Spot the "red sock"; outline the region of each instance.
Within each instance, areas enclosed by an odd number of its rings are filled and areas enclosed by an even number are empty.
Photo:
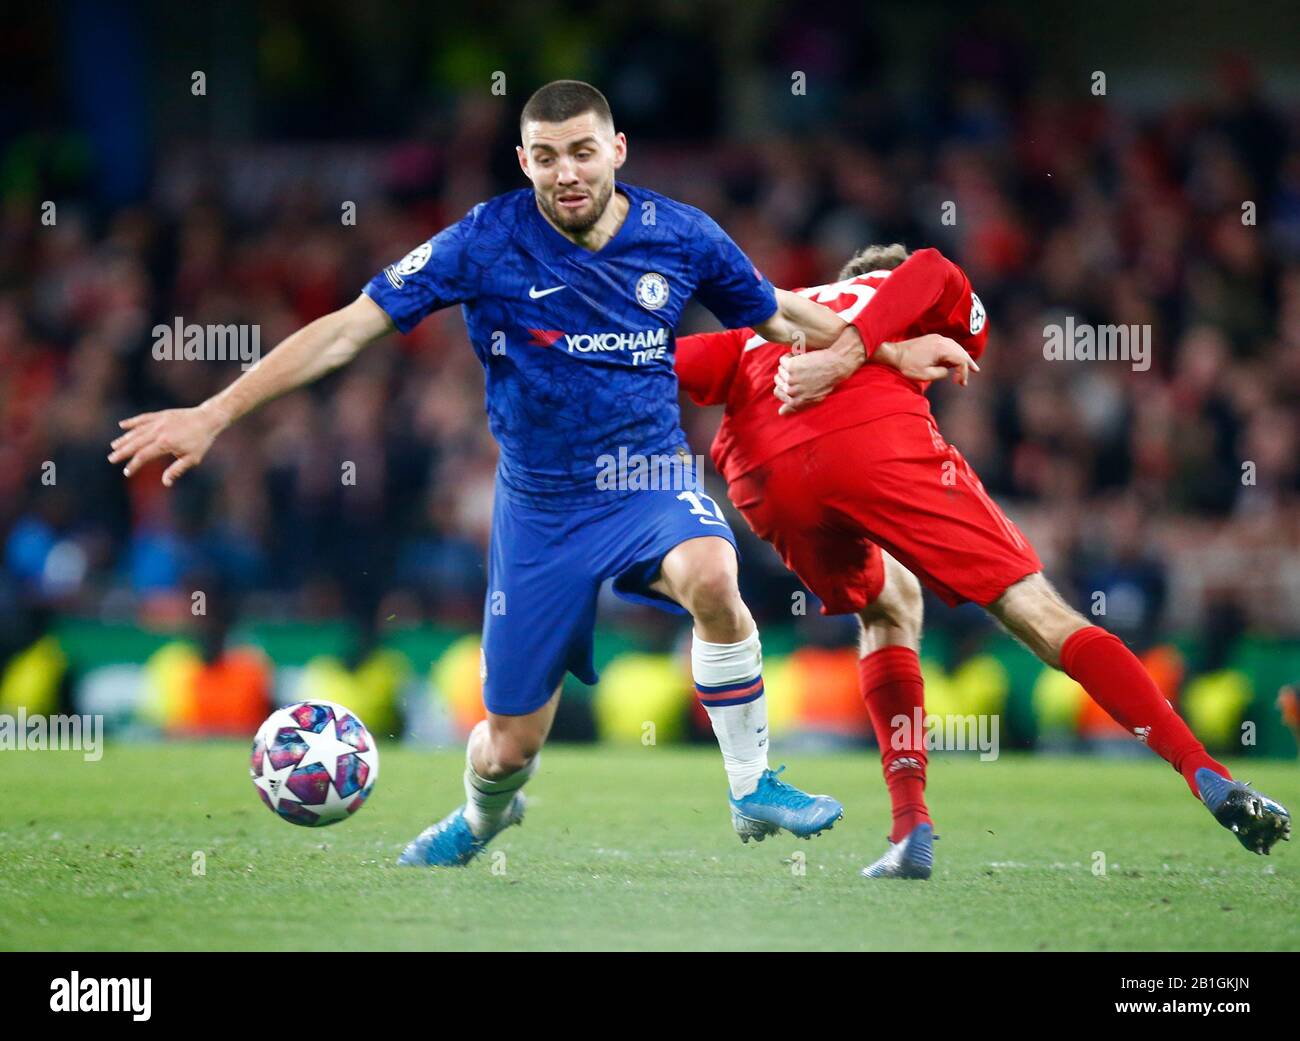
[[[893,820],[890,842],[898,842],[921,823],[932,823],[924,799],[927,757],[924,745],[924,728],[916,726],[917,713],[924,712],[924,688],[916,652],[904,646],[887,646],[859,660],[860,686],[880,749],[883,773],[891,799]],[[892,721],[901,715],[908,721],[906,731],[895,727]],[[910,740],[901,741],[903,734]]]
[[[1138,737],[1182,774],[1193,794],[1200,798],[1194,777],[1197,770],[1205,766],[1225,777],[1231,776],[1228,770],[1212,758],[1161,693],[1141,663],[1119,638],[1100,627],[1090,626],[1077,631],[1067,638],[1061,649],[1061,668],[1072,678],[1115,720]]]

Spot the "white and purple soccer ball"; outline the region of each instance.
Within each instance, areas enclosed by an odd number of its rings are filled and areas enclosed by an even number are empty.
[[[291,823],[311,827],[328,825],[349,817],[359,809],[373,789],[378,773],[378,752],[373,737],[358,717],[345,707],[322,699],[296,703],[273,712],[258,730],[252,746],[250,775],[263,801],[274,812]]]

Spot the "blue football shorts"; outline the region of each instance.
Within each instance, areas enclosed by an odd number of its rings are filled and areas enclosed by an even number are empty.
[[[522,715],[535,711],[549,700],[567,670],[588,685],[599,681],[593,665],[593,635],[599,589],[604,581],[612,577],[614,593],[625,599],[685,614],[679,604],[650,589],[664,557],[679,543],[702,536],[722,537],[736,549],[735,537],[716,502],[702,491],[639,490],[598,506],[556,510],[531,507],[511,498],[498,481],[495,495],[483,629],[483,689],[486,708],[495,714]]]

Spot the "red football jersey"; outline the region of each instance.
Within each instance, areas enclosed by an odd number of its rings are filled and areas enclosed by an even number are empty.
[[[711,452],[716,467],[729,482],[787,450],[820,435],[898,413],[930,414],[925,383],[909,380],[891,366],[866,363],[820,403],[785,417],[778,414],[781,403],[772,393],[780,359],[791,350],[788,345],[768,342],[749,328],[681,337],[676,344],[675,366],[680,385],[697,404],[727,406]],[[858,328],[869,353],[880,345],[933,332],[951,337],[976,358],[982,353],[987,337],[985,312],[963,271],[935,249],[921,249],[894,270],[872,272],[829,285],[799,290],[801,294],[831,308]]]

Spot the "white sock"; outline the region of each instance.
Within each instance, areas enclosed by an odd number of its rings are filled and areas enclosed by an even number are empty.
[[[761,643],[756,629],[748,638],[733,644],[709,643],[693,633],[692,652],[692,670],[697,694],[706,709],[723,756],[724,764],[733,797],[738,799],[754,791],[763,772],[768,769],[768,741],[767,712],[762,677]]]
[[[465,818],[475,836],[481,838],[492,833],[497,828],[506,809],[516,794],[536,772],[540,761],[540,753],[526,767],[504,777],[492,780],[482,778],[473,768],[471,751],[480,728],[487,728],[487,721],[481,721],[472,732],[468,743],[464,784],[466,797]]]

